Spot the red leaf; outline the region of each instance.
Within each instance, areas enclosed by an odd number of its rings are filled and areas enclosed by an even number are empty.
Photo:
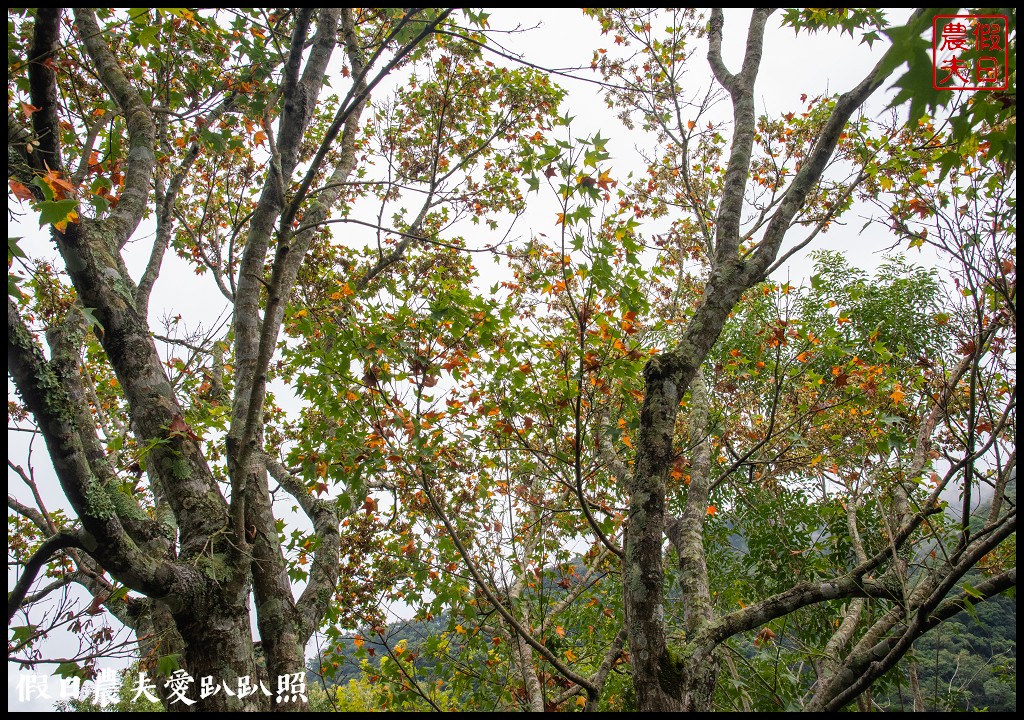
[[[189,438],[196,442],[200,442],[200,438],[184,420],[182,416],[178,415],[173,418],[168,428],[169,435]]]
[[[29,119],[32,114],[39,111],[41,109],[35,106],[28,103],[22,102],[21,107],[23,113],[26,119]]]

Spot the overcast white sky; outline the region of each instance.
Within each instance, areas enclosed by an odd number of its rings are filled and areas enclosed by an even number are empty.
[[[884,39],[872,49],[838,33],[795,37],[792,29],[779,28],[781,12],[768,21],[763,62],[757,82],[757,111],[774,114],[804,109],[799,96],[845,91],[857,83],[885,50]],[[557,68],[582,67],[581,77],[599,77],[588,69],[594,48],[611,46],[611,38],[601,36],[597,25],[575,9],[492,9],[489,25],[496,29],[539,26],[523,34],[507,36],[502,41],[538,65]],[[151,317],[155,329],[161,316],[183,314],[190,328],[201,322],[207,328],[226,304],[207,277],[197,276],[169,253],[151,303]],[[577,137],[598,132],[611,139],[608,146],[614,171],[642,168],[635,149],[644,139],[625,130],[599,97],[597,85],[562,78],[558,81],[570,92],[563,109],[576,117],[572,130]],[[856,234],[863,222],[853,222],[845,229],[827,234],[815,247],[836,247],[850,254],[853,264],[870,269],[880,262],[879,247]],[[724,57],[731,70],[739,70],[750,11],[726,11]],[[48,238],[36,229],[30,212],[25,222],[10,225],[9,234],[25,236],[21,246],[34,255],[55,256]],[[67,507],[46,460],[42,441],[36,443],[35,466],[49,508]],[[8,664],[8,710],[50,710],[52,705],[46,701],[18,702],[16,667]],[[138,277],[145,262],[153,229],[143,226],[127,261]],[[26,434],[8,431],[10,460],[26,464]],[[796,282],[809,275],[806,254],[795,257],[781,276]],[[23,484],[9,470],[9,486],[17,496],[25,496]],[[697,74],[707,63],[695,63],[695,81],[706,87],[711,73]],[[885,95],[879,92],[868,107],[878,113],[886,104]],[[519,233],[528,232],[530,223],[550,225],[550,220],[527,218]],[[910,11],[894,11],[890,21],[899,25]],[[53,666],[38,666],[36,673],[47,674]],[[700,40],[699,56],[706,54],[706,41]],[[54,643],[53,652],[61,652],[61,643]],[[727,103],[720,109],[732,115]],[[59,686],[51,682],[51,693]]]

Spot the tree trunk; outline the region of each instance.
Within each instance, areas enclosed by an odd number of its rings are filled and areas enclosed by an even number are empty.
[[[169,697],[168,710],[177,711],[214,712],[249,711],[268,711],[275,707],[274,697],[277,693],[276,683],[270,684],[265,669],[257,663],[250,622],[248,603],[223,601],[201,616],[188,609],[174,616],[185,645],[182,667],[194,681],[187,686],[186,697],[196,702],[191,705],[173,696]],[[219,690],[203,699],[202,681],[208,676]],[[254,692],[243,698],[239,687],[256,688]],[[167,683],[173,676],[159,680],[158,684]]]

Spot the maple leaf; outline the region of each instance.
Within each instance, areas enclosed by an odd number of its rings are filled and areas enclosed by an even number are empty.
[[[602,171],[599,175],[597,182],[598,187],[603,190],[608,190],[616,185],[616,181],[612,180],[608,171]]]
[[[31,191],[28,187],[14,179],[9,179],[9,186],[14,196],[20,200],[27,200],[32,201],[34,197]]]
[[[925,219],[931,212],[931,211],[927,204],[918,198],[914,198],[910,202],[907,208],[918,214],[920,218]]]
[[[200,442],[200,438],[184,420],[181,415],[176,415],[168,427],[168,434],[171,436],[182,437],[186,437],[196,442]]]
[[[889,396],[895,403],[900,403],[903,399],[905,397],[905,393],[898,386]]]

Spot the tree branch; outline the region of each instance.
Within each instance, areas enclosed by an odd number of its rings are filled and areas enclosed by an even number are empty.
[[[82,536],[83,545],[91,553],[102,559],[103,567],[128,586],[151,596],[169,597],[180,587],[183,580],[182,569],[142,551],[127,533],[117,512],[118,498],[112,496],[94,475],[72,420],[71,401],[60,380],[23,323],[15,305],[8,298],[8,360],[9,372],[23,400],[34,416],[46,442],[55,471],[67,497],[82,521],[86,535]]]
[[[103,222],[114,230],[119,250],[131,236],[148,207],[150,187],[155,165],[154,142],[156,130],[149,108],[122,70],[105,41],[105,35],[98,26],[94,11],[90,9],[76,9],[75,19],[83,45],[99,78],[121,110],[127,126],[129,147],[124,179],[124,187],[117,205]]]
[[[14,616],[21,607],[27,593],[39,573],[53,555],[64,549],[73,547],[80,548],[85,547],[77,533],[60,532],[44,540],[40,546],[24,566],[22,574],[8,598],[8,624],[13,620]]]

